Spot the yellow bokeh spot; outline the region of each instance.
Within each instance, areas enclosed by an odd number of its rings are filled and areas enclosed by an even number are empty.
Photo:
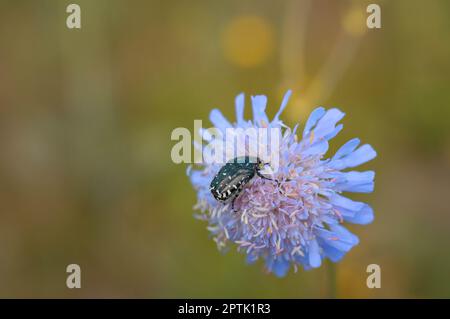
[[[303,92],[293,98],[290,103],[291,107],[287,108],[287,112],[289,116],[296,120],[294,121],[304,123],[309,116],[312,111],[319,105],[321,101],[321,97],[323,93],[323,83],[318,79],[314,79],[307,89]]]
[[[354,5],[350,8],[348,12],[344,16],[342,22],[343,27],[346,32],[353,36],[360,36],[364,34],[367,30],[366,21],[365,10],[359,6]]]
[[[300,96],[300,97],[293,99],[289,108],[287,108],[287,112],[291,118],[292,118],[294,123],[301,122],[299,123],[304,123],[308,117],[311,112],[314,108],[312,100],[305,96]]]
[[[241,16],[233,19],[226,27],[223,36],[223,44],[226,58],[232,63],[242,67],[255,67],[265,62],[273,51],[274,45],[274,34],[272,25],[261,17],[255,16]]]

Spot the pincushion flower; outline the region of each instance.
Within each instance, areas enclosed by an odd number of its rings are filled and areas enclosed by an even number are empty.
[[[281,133],[277,156],[278,164],[276,171],[268,167],[265,175],[278,181],[277,183],[260,178],[254,178],[243,188],[232,209],[231,204],[224,204],[216,200],[211,193],[210,184],[224,163],[203,163],[194,168],[190,167],[187,172],[197,193],[197,203],[194,207],[200,213],[196,216],[208,223],[208,228],[219,249],[223,250],[234,244],[238,250],[246,254],[248,263],[252,263],[259,259],[263,259],[267,270],[282,278],[292,265],[296,272],[299,264],[306,270],[319,267],[326,257],[336,263],[359,242],[358,237],[345,228],[345,223],[362,224],[372,223],[373,217],[373,210],[368,204],[351,200],[342,193],[371,193],[374,188],[374,171],[359,172],[351,169],[376,157],[376,151],[368,144],[359,146],[361,140],[354,138],[346,143],[330,158],[325,158],[329,145],[329,140],[336,136],[343,127],[339,122],[345,114],[336,108],[327,110],[322,107],[316,108],[310,115],[304,126],[301,135],[297,133],[298,125],[291,129],[280,120],[280,116],[288,102],[291,93],[289,90],[284,97],[280,108],[271,122],[265,112],[267,101],[266,96],[252,96],[253,121],[244,121],[244,94],[239,94],[236,99],[236,121],[232,124],[216,108],[210,112],[210,120],[219,133],[213,136],[203,129],[200,133],[210,147],[216,142],[223,142],[227,128],[268,128],[277,130]],[[270,165],[274,150],[268,153],[261,152],[256,155]],[[245,138],[237,130],[235,143],[244,143]],[[252,151],[252,145],[256,145],[259,141],[250,141],[249,146],[243,147],[248,151]],[[226,160],[233,159],[233,153],[224,149]],[[208,146],[195,145],[204,153],[209,152]]]

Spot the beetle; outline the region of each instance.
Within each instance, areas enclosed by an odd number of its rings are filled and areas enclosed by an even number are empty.
[[[240,156],[242,157],[237,157],[227,162],[214,177],[210,185],[210,190],[215,199],[223,203],[232,202],[232,208],[234,211],[234,202],[241,192],[243,187],[256,175],[264,179],[274,181],[279,184],[278,180],[272,179],[264,176],[260,172],[266,164],[260,158],[247,156]]]

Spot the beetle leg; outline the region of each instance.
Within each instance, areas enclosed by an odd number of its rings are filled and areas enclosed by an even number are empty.
[[[279,181],[278,180],[269,178],[263,175],[258,171],[256,171],[256,173],[260,178],[273,181],[277,182],[278,185],[279,183]]]
[[[237,197],[234,197],[232,201],[232,203],[231,207],[234,212],[237,212],[237,209],[236,211],[234,207],[235,201]]]
[[[278,187],[280,187],[280,183],[277,179],[273,179],[266,177],[263,175],[258,171],[256,173],[260,178],[268,180],[274,181],[276,182]],[[280,190],[279,192],[282,194]]]
[[[275,179],[273,179],[266,177],[263,175],[258,171],[256,171],[256,173],[260,178],[268,180],[274,181],[276,182],[278,187],[282,186],[281,185],[281,182],[279,180]],[[286,179],[283,181],[287,182],[292,181],[291,179]],[[281,195],[285,195],[284,194],[279,188],[279,192]]]

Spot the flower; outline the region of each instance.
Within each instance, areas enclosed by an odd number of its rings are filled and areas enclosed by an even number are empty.
[[[279,168],[275,171],[268,169],[264,174],[272,172],[271,179],[277,179],[277,183],[256,177],[247,183],[236,200],[234,209],[229,205],[215,200],[209,189],[211,182],[224,163],[201,163],[197,169],[189,167],[188,174],[197,194],[197,204],[193,207],[201,212],[196,216],[208,223],[208,228],[219,249],[223,250],[233,244],[237,245],[237,249],[247,255],[247,262],[252,263],[259,259],[263,259],[267,270],[280,277],[285,276],[291,265],[297,270],[299,264],[306,270],[319,267],[326,257],[334,262],[340,261],[347,252],[359,242],[359,238],[344,227],[343,223],[364,224],[372,223],[373,217],[373,210],[368,204],[351,200],[341,194],[345,192],[370,193],[374,188],[374,171],[363,172],[348,170],[376,157],[376,153],[370,145],[366,144],[359,147],[360,140],[355,138],[347,142],[330,158],[324,159],[329,146],[328,141],[337,135],[344,125],[338,123],[345,115],[337,108],[327,110],[322,107],[316,108],[311,114],[305,124],[301,136],[297,135],[298,124],[292,129],[286,126],[279,118],[289,99],[292,91],[288,91],[284,97],[280,108],[271,122],[265,112],[267,101],[265,96],[252,96],[253,121],[244,121],[244,94],[239,94],[236,99],[236,123],[230,123],[216,108],[210,112],[210,119],[219,133],[213,136],[203,129],[200,133],[210,146],[197,146],[205,155],[211,145],[224,141],[224,134],[227,128],[270,128],[280,131],[279,156]],[[268,164],[273,159],[274,149],[269,154],[257,153]],[[236,144],[243,141],[238,130]],[[233,158],[226,149],[227,160]]]

